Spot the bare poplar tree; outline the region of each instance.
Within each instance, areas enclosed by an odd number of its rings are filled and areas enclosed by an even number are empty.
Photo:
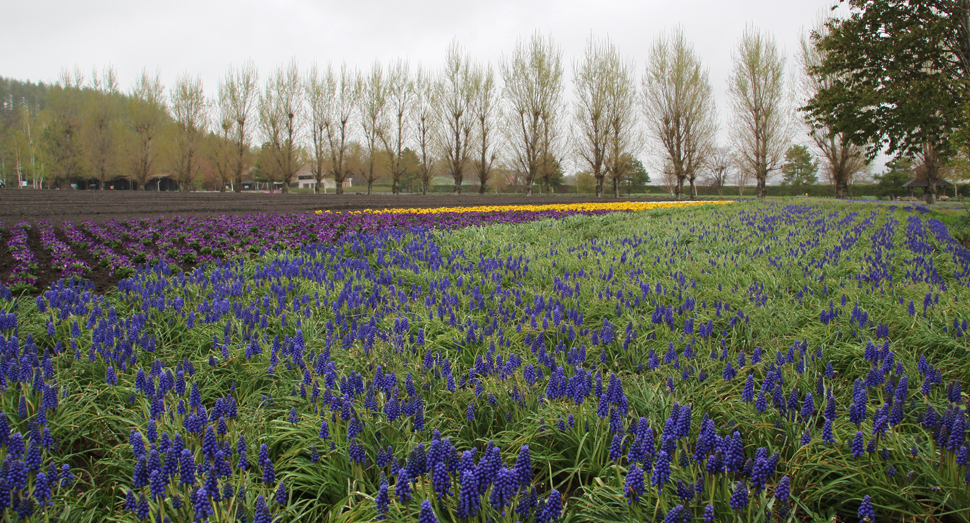
[[[852,143],[844,133],[836,131],[831,127],[812,117],[810,112],[804,111],[803,115],[809,136],[824,160],[822,167],[827,177],[834,187],[836,198],[848,198],[848,186],[854,175],[863,172],[866,167],[865,149]],[[800,41],[798,93],[803,99],[813,99],[820,91],[831,89],[839,78],[817,72],[824,59],[824,51],[804,34]],[[813,33],[822,39],[828,31],[827,25],[818,22]]]
[[[473,163],[479,182],[479,194],[485,194],[487,183],[491,177],[493,166],[497,158],[495,139],[495,123],[496,113],[498,102],[494,71],[489,63],[484,66],[474,68],[471,81],[472,99],[470,108],[474,122],[474,151],[476,158]]]
[[[589,172],[595,180],[596,196],[601,198],[607,169],[606,158],[609,145],[609,104],[610,98],[608,81],[614,78],[608,69],[609,64],[619,62],[616,49],[609,40],[600,41],[590,36],[587,42],[586,52],[581,62],[574,62],[574,128],[573,144],[576,153],[589,168]]]
[[[279,68],[268,78],[264,93],[260,97],[258,106],[259,124],[264,139],[270,149],[271,160],[266,173],[271,182],[282,182],[282,192],[288,193],[290,183],[294,175],[299,168],[299,148],[297,143],[304,116],[304,103],[303,90],[296,62],[292,60],[286,68]]]
[[[328,167],[329,150],[327,138],[327,125],[328,117],[333,108],[335,94],[327,80],[333,78],[332,66],[328,66],[322,78],[315,62],[309,70],[304,88],[306,97],[309,120],[309,132],[312,149],[311,172],[314,177],[314,193],[319,194],[323,184],[323,179]]]
[[[685,179],[690,185],[690,198],[695,196],[695,180],[711,153],[717,128],[717,115],[712,86],[709,81],[708,72],[702,67],[699,55],[695,52],[692,44],[687,41],[682,27],[678,27],[671,33],[660,35],[653,45],[642,84],[643,88],[642,102],[648,133],[654,147],[665,161],[669,160],[675,180],[675,195],[679,200],[683,195],[683,186]]]
[[[472,73],[468,53],[454,40],[448,50],[445,67],[442,76],[439,95],[441,115],[444,124],[441,138],[443,155],[454,180],[454,194],[460,194],[465,169],[471,155],[471,137],[474,126],[474,120],[471,109],[472,101]]]
[[[219,99],[220,123],[229,139],[223,159],[226,163],[224,170],[228,175],[234,191],[239,193],[242,189],[242,175],[245,169],[252,135],[252,118],[259,97],[258,86],[258,74],[254,63],[251,60],[238,69],[230,67],[223,82],[219,84]],[[228,130],[223,126],[229,125]]]
[[[375,162],[378,152],[378,143],[385,139],[388,127],[387,113],[387,84],[381,63],[375,61],[367,78],[362,81],[360,110],[361,126],[363,130],[367,156],[367,167],[361,173],[367,183],[367,194],[371,195],[373,183],[379,178],[379,173],[375,169]]]
[[[336,194],[343,194],[343,185],[350,172],[348,164],[348,149],[352,136],[352,119],[360,100],[360,83],[357,74],[343,64],[339,72],[335,72],[332,66],[328,66],[325,75],[318,79],[315,72],[311,73],[310,108],[312,116],[312,140],[314,144],[315,164],[315,175],[318,187],[321,183],[326,162],[335,182]]]
[[[501,67],[504,84],[503,96],[506,106],[504,123],[513,166],[525,175],[526,195],[531,196],[535,179],[554,168],[554,160],[560,155],[556,115],[560,110],[563,88],[562,52],[551,36],[544,38],[537,33],[527,41],[520,39],[511,58],[502,60]]]
[[[99,189],[103,190],[107,180],[117,174],[118,150],[118,131],[117,126],[120,104],[120,95],[115,68],[109,66],[99,75],[96,69],[92,71],[85,111],[85,129],[88,170],[98,181]]]
[[[220,179],[220,192],[224,192],[226,187],[233,184],[234,178],[234,160],[235,156],[233,151],[232,132],[234,128],[234,121],[229,114],[225,112],[225,108],[220,101],[217,105],[219,110],[213,131],[219,138],[212,143],[211,155]]]
[[[434,172],[435,160],[433,152],[438,141],[440,132],[439,93],[439,81],[432,72],[419,68],[416,75],[412,113],[420,161],[420,170],[419,177],[422,184],[422,194],[427,195]]]
[[[415,92],[415,87],[410,75],[410,66],[406,60],[399,60],[389,67],[386,80],[387,108],[387,120],[386,131],[380,136],[388,158],[392,183],[392,194],[400,194],[400,184],[407,170],[404,155],[404,150],[410,135],[411,111],[414,104]]]
[[[789,113],[785,98],[784,73],[785,58],[781,55],[773,37],[749,26],[745,30],[733,57],[734,65],[729,80],[729,92],[733,113],[731,129],[731,139],[741,172],[749,173],[755,177],[757,186],[757,197],[762,200],[766,195],[766,181],[771,172],[780,168],[790,138]]]
[[[208,116],[209,104],[205,97],[200,76],[190,77],[187,73],[178,77],[171,91],[171,109],[176,125],[175,143],[176,147],[173,168],[181,191],[187,191],[199,173],[201,166],[198,157],[204,136],[204,131],[208,125]]]
[[[612,183],[615,197],[620,198],[620,181],[632,171],[632,160],[641,146],[642,140],[639,128],[636,107],[636,91],[634,77],[634,66],[632,62],[621,59],[618,55],[611,58],[612,62],[608,67],[607,94],[607,144],[605,165],[608,177]]]
[[[155,170],[158,157],[161,151],[160,141],[162,129],[166,119],[164,89],[157,71],[152,75],[144,69],[129,94],[127,113],[127,121],[132,134],[128,144],[128,152],[131,176],[140,186],[141,190],[146,190],[148,182]]]

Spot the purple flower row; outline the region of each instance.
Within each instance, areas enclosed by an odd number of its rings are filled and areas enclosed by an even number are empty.
[[[52,265],[55,269],[60,270],[62,278],[83,277],[90,269],[89,265],[84,261],[77,259],[71,247],[57,238],[53,226],[47,221],[38,221],[37,227],[41,237],[41,241],[45,249],[51,252],[53,258]]]
[[[105,266],[114,274],[122,275],[134,270],[135,266],[127,256],[117,254],[107,243],[114,241],[110,233],[92,222],[86,222],[85,227],[92,233],[93,239],[87,236],[70,222],[64,222],[62,228],[69,242],[76,248],[90,250],[92,254],[101,264]]]
[[[10,273],[6,285],[11,288],[25,287],[32,286],[36,283],[36,277],[30,272],[38,266],[36,257],[27,244],[28,232],[30,224],[23,222],[14,225],[10,231],[10,237],[7,241],[7,247],[15,261]]]

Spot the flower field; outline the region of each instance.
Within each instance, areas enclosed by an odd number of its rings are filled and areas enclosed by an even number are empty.
[[[108,221],[102,225],[87,219],[79,223],[64,221],[58,231],[48,220],[39,220],[35,227],[25,221],[12,224],[6,236],[0,233],[0,241],[5,242],[11,260],[9,272],[3,284],[14,293],[42,290],[37,275],[46,273],[52,282],[62,278],[91,278],[94,270],[103,272],[112,283],[133,274],[139,265],[156,265],[184,269],[193,268],[196,264],[256,255],[268,249],[293,249],[312,242],[332,242],[345,235],[377,233],[386,229],[408,227],[453,228],[496,223],[513,223],[578,214],[598,214],[617,211],[639,211],[652,208],[693,205],[706,202],[628,202],[624,203],[567,204],[534,206],[492,206],[422,209],[390,209],[334,213],[321,211],[315,213],[255,214],[243,216],[189,217],[178,216]],[[33,228],[39,240],[36,250],[28,244]]]
[[[23,235],[39,233],[67,276],[84,275],[78,250],[124,274],[115,291],[97,295],[81,278],[65,279],[37,296],[0,297],[0,506],[7,521],[418,521],[567,522],[595,521],[970,521],[966,386],[970,372],[970,255],[925,208],[837,203],[813,205],[738,203],[614,212],[606,209],[334,214],[134,220],[104,224],[12,226],[1,240],[28,270],[34,255]],[[197,266],[176,271],[189,249]]]

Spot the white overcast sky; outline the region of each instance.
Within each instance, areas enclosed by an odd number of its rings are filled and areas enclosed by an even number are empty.
[[[551,35],[562,48],[567,76],[575,58],[581,57],[588,36],[609,37],[642,71],[651,43],[662,31],[680,24],[711,73],[723,129],[729,114],[726,85],[734,49],[748,23],[773,34],[788,59],[789,68],[794,67],[799,37],[821,16],[828,15],[835,0],[500,0],[467,3],[460,0],[168,0],[160,3],[125,0],[0,0],[0,75],[21,80],[55,82],[63,69],[78,67],[88,75],[93,67],[115,66],[122,89],[127,89],[142,69],[158,70],[167,86],[182,72],[201,75],[207,94],[212,95],[229,65],[254,60],[263,79],[275,68],[295,58],[303,70],[313,63],[345,62],[366,70],[376,59],[384,63],[403,56],[415,66],[439,67],[444,61],[447,46],[456,37],[475,61],[489,61],[496,67],[504,52],[508,56],[518,39],[537,31]]]

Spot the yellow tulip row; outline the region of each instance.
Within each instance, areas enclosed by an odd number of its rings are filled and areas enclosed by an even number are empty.
[[[359,211],[351,211],[352,214],[430,214],[484,212],[531,211],[640,211],[663,208],[676,208],[689,206],[731,203],[727,201],[678,201],[671,202],[598,202],[567,204],[535,205],[481,206],[421,208],[367,209]],[[332,213],[330,211],[325,211],[317,210],[316,214]]]

